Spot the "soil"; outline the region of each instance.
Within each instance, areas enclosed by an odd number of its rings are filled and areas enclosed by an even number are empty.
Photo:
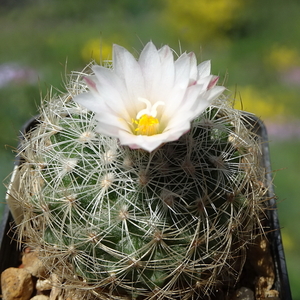
[[[80,298],[73,291],[65,292],[59,287],[62,283],[58,281],[58,276],[55,274],[46,275],[46,271],[38,257],[38,252],[26,247],[21,254],[21,260],[17,268],[9,268],[4,271],[1,276],[2,294],[3,300],[76,300]],[[262,300],[268,298],[268,300],[280,300],[278,291],[274,289],[275,277],[274,264],[270,250],[270,246],[265,237],[259,237],[253,245],[248,249],[248,253],[243,270],[238,281],[235,286],[234,290],[225,292],[225,289],[220,288],[215,294],[213,300]],[[20,281],[23,285],[19,284]]]

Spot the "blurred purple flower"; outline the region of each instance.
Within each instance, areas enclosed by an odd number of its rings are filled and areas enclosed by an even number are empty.
[[[268,136],[273,140],[285,140],[296,139],[300,139],[300,120],[294,120],[294,121],[287,123],[267,123],[266,121],[267,132],[268,130]]]
[[[0,65],[0,88],[1,88],[11,83],[27,83],[31,84],[36,82],[37,80],[37,72],[34,70],[30,68],[21,66],[15,63],[7,63]]]

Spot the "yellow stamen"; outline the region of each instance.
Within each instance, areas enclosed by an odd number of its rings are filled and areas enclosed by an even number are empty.
[[[143,114],[139,119],[133,120],[132,121],[133,125],[137,125],[135,129],[136,134],[139,135],[145,135],[149,136],[153,135],[158,134],[159,128],[159,121],[158,119],[146,114]]]

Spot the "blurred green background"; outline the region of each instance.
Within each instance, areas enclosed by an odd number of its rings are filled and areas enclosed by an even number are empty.
[[[0,0],[0,124],[1,128],[0,141],[0,180],[4,180],[12,170],[17,139],[22,124],[37,113],[37,107],[41,99],[52,86],[59,91],[64,91],[65,76],[73,70],[80,71],[92,58],[98,62],[109,58],[111,54],[111,44],[116,43],[122,45],[137,54],[150,39],[159,47],[167,43],[179,53],[185,51],[194,51],[199,60],[212,59],[212,74],[219,74],[221,79],[231,92],[231,97],[236,99],[236,106],[254,113],[263,119],[268,129],[275,188],[278,199],[279,214],[291,286],[294,300],[300,300],[300,254],[298,248],[300,240],[300,186],[299,182],[300,178],[300,103],[299,99],[300,85],[300,0],[243,0],[88,0]],[[1,197],[0,210],[4,208],[5,188],[2,184],[0,189]]]

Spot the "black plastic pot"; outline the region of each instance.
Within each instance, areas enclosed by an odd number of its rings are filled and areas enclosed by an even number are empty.
[[[274,285],[272,288],[278,291],[280,300],[292,300],[283,247],[276,205],[272,183],[271,170],[267,132],[265,126],[261,120],[254,116],[249,114],[244,115],[246,122],[258,136],[260,140],[262,155],[262,165],[266,171],[266,184],[269,188],[266,196],[269,200],[268,206],[271,208],[268,212],[268,225],[269,231],[267,234],[275,267],[275,274],[276,276]],[[20,251],[14,238],[13,225],[14,224],[13,219],[8,207],[6,206],[0,229],[0,240],[1,244],[0,253],[0,273],[9,267],[17,267],[20,262]],[[35,119],[31,119],[24,127],[22,131],[27,132],[39,122]],[[17,158],[15,164],[18,165],[22,163],[19,158]]]
[[[267,195],[269,204],[270,210],[268,210],[268,218],[270,230],[268,234],[268,239],[270,243],[271,249],[272,254],[275,267],[275,271],[276,279],[274,285],[275,290],[279,291],[279,298],[282,300],[292,300],[292,298],[288,276],[283,245],[282,242],[281,234],[276,202],[275,198],[274,187],[272,184],[272,172],[270,160],[269,146],[268,141],[268,137],[266,128],[264,124],[261,120],[253,116],[249,116],[250,123],[254,125],[253,131],[257,133],[261,140],[262,160],[262,164],[266,171],[266,177],[265,179],[268,187],[269,187]]]

